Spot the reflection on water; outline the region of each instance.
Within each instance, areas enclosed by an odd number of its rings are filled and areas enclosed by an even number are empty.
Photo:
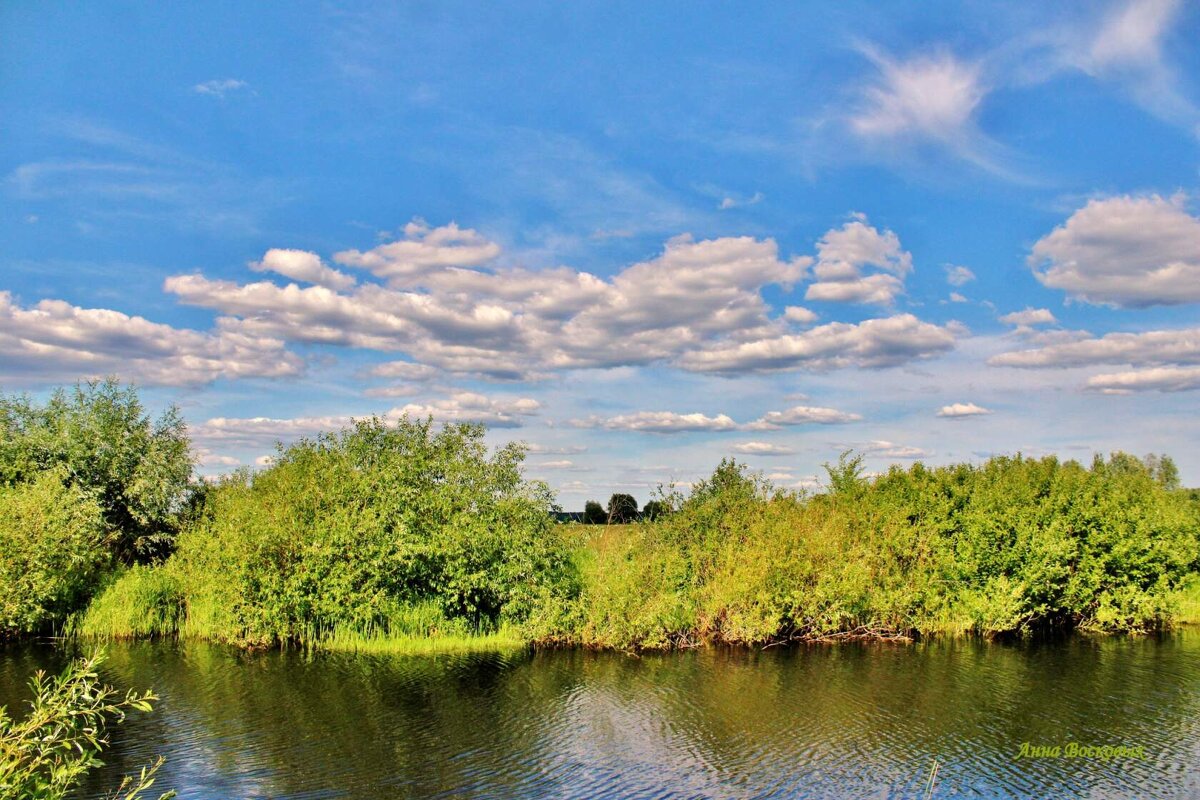
[[[532,654],[407,657],[249,653],[200,643],[111,645],[105,678],[121,687],[153,687],[162,697],[154,714],[131,716],[85,797],[101,797],[116,778],[163,753],[168,759],[159,785],[178,789],[181,798],[571,797],[575,798],[920,797],[934,757],[941,764],[935,797],[1200,797],[1200,630],[1157,639],[1075,638],[1055,643],[1023,646],[954,642],[901,646],[848,644],[759,651],[714,650],[659,656],[558,652]],[[43,646],[10,646],[0,650],[0,701],[16,711],[33,668],[57,668],[65,655]],[[1067,743],[1143,745],[1145,760],[1014,760],[1024,741],[1041,746]]]

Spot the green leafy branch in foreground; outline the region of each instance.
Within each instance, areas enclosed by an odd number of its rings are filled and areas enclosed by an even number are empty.
[[[97,669],[105,656],[98,653],[69,664],[59,676],[51,677],[39,670],[29,682],[34,695],[30,713],[20,721],[9,717],[6,709],[0,706],[0,797],[16,800],[59,800],[75,788],[88,771],[102,764],[99,755],[108,744],[107,727],[110,722],[122,723],[128,710],[151,711],[151,702],[159,698],[150,691],[139,694],[130,690],[122,698],[114,688],[100,682]],[[137,776],[125,776],[111,800],[138,800],[150,789],[163,762],[161,756],[155,763],[143,768]],[[168,800],[176,794],[172,791],[160,795],[158,800]]]

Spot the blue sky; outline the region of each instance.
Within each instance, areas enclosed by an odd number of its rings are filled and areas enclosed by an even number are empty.
[[[85,376],[117,374],[142,386],[151,405],[179,404],[191,425],[203,473],[260,463],[275,442],[343,424],[350,416],[411,414],[489,422],[489,440],[530,442],[529,474],[549,480],[568,509],[623,489],[644,502],[657,483],[692,481],[732,454],[786,486],[808,486],[843,448],[864,452],[873,471],[918,458],[936,464],[1016,451],[1081,459],[1116,449],[1173,453],[1189,483],[1200,484],[1200,426],[1194,412],[1200,381],[1200,5],[1166,0],[1061,4],[907,3],[784,4],[747,10],[728,4],[428,4],[4,4],[0,25],[0,389],[38,393]]]

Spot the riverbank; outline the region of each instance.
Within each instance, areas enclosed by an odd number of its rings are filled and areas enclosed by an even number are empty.
[[[554,495],[545,484],[524,477],[522,445],[487,448],[483,425],[371,419],[282,448],[265,470],[236,472],[214,483],[188,481],[187,439],[175,416],[154,423],[142,414],[134,393],[107,382],[57,398],[46,408],[5,400],[7,443],[0,457],[0,605],[0,636],[59,632],[79,637],[200,639],[255,648],[293,647],[403,653],[532,645],[632,651],[862,638],[893,639],[1027,637],[1076,630],[1104,633],[1151,633],[1200,616],[1200,498],[1178,487],[1178,473],[1169,457],[1098,456],[1088,465],[1054,458],[994,457],[980,464],[894,466],[882,475],[864,475],[862,459],[849,453],[826,467],[826,484],[819,493],[784,490],[734,460],[723,460],[709,477],[655,500],[656,519],[620,526],[557,524]]]

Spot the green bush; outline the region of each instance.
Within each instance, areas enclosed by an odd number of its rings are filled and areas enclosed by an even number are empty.
[[[848,635],[907,636],[971,632],[986,635],[1078,628],[1118,632],[1150,630],[1168,624],[1184,596],[1180,589],[1200,565],[1200,515],[1184,493],[1171,490],[1176,474],[1169,459],[1139,460],[1120,453],[1087,467],[1055,459],[995,458],[980,466],[894,468],[872,481],[861,477],[861,460],[846,455],[829,469],[830,491],[813,497],[778,491],[734,461],[723,461],[710,479],[697,483],[687,500],[673,500],[670,514],[597,551],[583,562],[582,623],[575,640],[600,647],[654,648],[712,640],[749,643]]]
[[[544,483],[524,481],[520,468],[524,452],[517,446],[505,446],[489,457],[480,425],[448,425],[435,434],[431,421],[402,420],[394,426],[374,419],[360,421],[348,430],[303,441],[281,450],[273,466],[257,475],[240,474],[211,489],[193,527],[181,534],[175,560],[188,592],[188,625],[193,625],[192,605],[207,609],[209,633],[260,642],[314,639],[334,630],[384,631],[392,626],[407,627],[415,608],[437,607],[444,628],[488,632],[502,625],[523,625],[538,611],[542,618],[574,591],[568,551],[553,529],[552,496]]]
[[[78,488],[65,486],[59,470],[40,473],[31,482],[0,488],[0,634],[38,632],[62,624],[69,613],[86,603],[110,560],[106,531],[99,505]]]
[[[110,544],[118,558],[126,563],[151,560],[169,553],[176,526],[177,514],[185,501],[192,470],[186,427],[174,407],[154,421],[146,414],[135,390],[112,379],[78,385],[71,391],[57,390],[43,406],[21,396],[0,396],[0,486],[11,486],[33,481],[46,471],[56,471],[70,485],[91,496],[99,505],[111,535]]]

